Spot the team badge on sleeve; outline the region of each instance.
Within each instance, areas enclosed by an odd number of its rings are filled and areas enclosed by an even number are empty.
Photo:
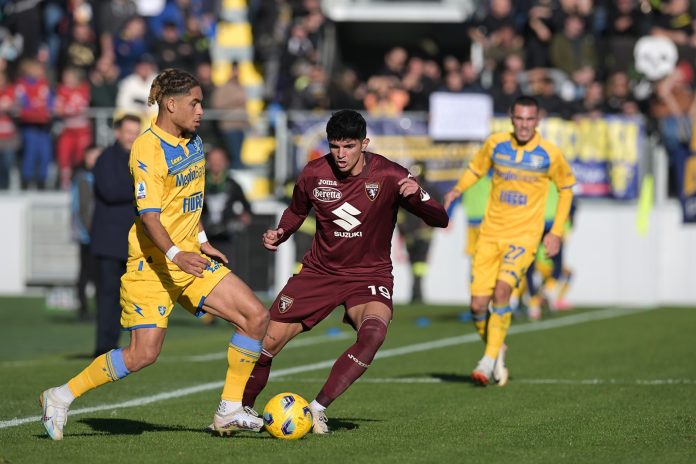
[[[380,191],[380,186],[379,182],[366,182],[365,185],[365,190],[367,195],[370,200],[370,201],[374,201],[378,196]]]
[[[289,297],[283,294],[280,295],[279,307],[279,311],[282,315],[282,313],[286,313],[291,307],[294,301],[294,298]]]
[[[146,186],[144,181],[141,181],[137,183],[137,191],[136,198],[139,199],[145,199],[146,197]]]

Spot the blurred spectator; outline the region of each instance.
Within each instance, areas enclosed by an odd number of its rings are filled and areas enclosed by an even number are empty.
[[[485,91],[480,82],[480,78],[479,73],[471,61],[466,61],[462,63],[461,70],[461,75],[462,79],[463,87],[462,91],[469,93],[481,93],[485,92]]]
[[[351,68],[345,68],[336,74],[336,76],[329,86],[328,95],[330,108],[335,109],[352,109],[359,110],[363,108],[362,102],[365,90],[364,84],[361,83],[355,70]]]
[[[167,24],[173,24],[176,29],[177,36],[181,37],[185,30],[186,16],[193,16],[198,18],[202,15],[201,6],[202,2],[195,0],[168,0],[159,14],[151,18],[149,22],[149,27],[152,37],[156,39],[162,37]]]
[[[202,63],[211,63],[210,43],[210,39],[203,33],[201,21],[197,18],[192,16],[186,19],[186,30],[183,36],[184,42],[190,46],[192,50],[192,59],[194,64],[198,65]]]
[[[126,115],[115,121],[114,126],[115,143],[104,150],[94,166],[95,208],[92,225],[91,251],[97,260],[97,329],[95,357],[117,347],[121,329],[120,322],[120,278],[125,272],[128,253],[128,235],[134,219],[133,205],[134,197],[134,188],[128,164],[131,148],[140,131],[141,122],[139,117],[134,115]]]
[[[59,73],[68,67],[72,67],[81,69],[86,72],[93,67],[97,59],[97,47],[94,40],[94,34],[87,24],[78,23],[72,27],[71,32],[72,36],[70,40],[64,41],[59,54],[58,63]]]
[[[203,118],[196,132],[203,140],[204,148],[204,152],[223,143],[220,136],[220,132],[218,129],[218,120],[208,117],[204,114]],[[216,88],[212,80],[212,68],[211,63],[203,62],[197,65],[195,75],[201,87],[204,104],[209,104],[212,100],[212,96]]]
[[[551,65],[566,73],[578,87],[587,85],[594,80],[598,64],[598,57],[594,37],[586,32],[584,20],[580,16],[573,14],[566,17],[564,22],[565,26],[562,32],[554,33],[551,43],[549,52]]]
[[[114,52],[116,59],[116,64],[120,70],[119,78],[123,78],[133,73],[136,66],[142,56],[148,52],[148,46],[146,42],[146,22],[140,17],[136,16],[129,19],[123,26],[119,34],[114,40]]]
[[[433,82],[425,75],[425,63],[423,59],[417,56],[412,56],[408,61],[406,72],[402,80],[402,84],[409,95],[409,102],[407,109],[411,111],[428,111],[429,107],[429,99],[430,95],[435,89]]]
[[[671,194],[676,194],[681,191],[682,180],[675,176],[676,166],[682,163],[690,154],[690,144],[692,133],[692,126],[693,114],[689,117],[694,108],[694,94],[692,85],[694,80],[694,71],[689,63],[682,61],[670,75],[655,84],[655,93],[650,103],[650,115],[657,120],[662,142],[668,153],[670,164],[670,180]]]
[[[54,102],[54,94],[45,75],[45,70],[42,64],[36,60],[26,59],[20,65],[20,74],[15,87],[19,111],[18,119],[23,140],[21,183],[24,190],[34,181],[37,188],[43,190],[46,186],[49,166],[53,160],[53,142],[51,136],[51,125]]]
[[[370,78],[367,83],[367,90],[365,98],[363,102],[365,109],[373,116],[380,116],[393,117],[401,114],[408,103],[408,93],[403,87],[396,76],[375,75]]]
[[[95,20],[96,25],[95,27],[102,56],[114,58],[114,39],[119,33],[126,22],[137,14],[137,7],[134,0],[97,0],[95,3]]]
[[[581,116],[587,118],[597,119],[602,117],[602,112],[604,105],[603,87],[599,82],[595,81],[586,86],[584,93],[583,99],[576,104],[573,110],[575,116]]]
[[[166,22],[163,26],[161,33],[154,41],[151,47],[151,51],[156,58],[159,69],[176,68],[185,70],[191,73],[195,72],[194,67],[193,47],[182,39],[175,23],[171,22]]]
[[[206,160],[205,197],[204,209],[201,219],[208,238],[216,243],[217,247],[224,253],[228,252],[229,246],[233,240],[235,234],[251,223],[252,217],[252,208],[241,187],[229,173],[230,160],[225,151],[219,147],[214,147],[207,153]],[[228,253],[228,259],[233,262],[232,258]],[[227,245],[227,251],[223,244]]]
[[[327,80],[326,75],[321,65],[316,64],[309,66],[309,71],[299,76],[295,82],[294,90],[290,104],[290,109],[307,110],[324,110],[329,109],[329,103],[327,91]]]
[[[99,58],[89,76],[90,86],[90,107],[97,107],[112,108],[116,106],[116,101],[119,87],[118,83],[119,69],[114,65],[113,56],[106,55]]]
[[[20,135],[14,121],[14,116],[17,110],[17,106],[14,87],[8,80],[5,72],[0,71],[0,190],[7,190],[10,185],[10,175],[15,164],[16,154],[20,146]]]
[[[605,57],[605,65],[609,71],[628,71],[633,64],[633,49],[637,40],[648,32],[648,20],[642,11],[638,0],[617,0],[609,3],[608,18],[605,33],[608,52]]]
[[[2,21],[3,25],[9,29],[10,33],[19,35],[22,39],[22,45],[19,58],[35,59],[37,56],[44,38],[42,32],[43,19],[42,10],[42,0],[10,0],[3,2]]]
[[[495,114],[502,115],[507,114],[512,104],[518,97],[522,95],[517,79],[517,73],[506,68],[501,74],[499,85],[495,85],[491,90],[491,95],[493,99],[493,110]]]
[[[152,82],[156,76],[156,69],[153,57],[149,55],[141,55],[136,64],[133,73],[122,79],[119,84],[116,102],[116,106],[117,110],[127,113],[131,113],[140,115],[144,117],[148,114],[152,114],[157,111],[156,104],[152,107],[148,107],[147,102]]]
[[[666,0],[661,2],[659,10],[656,12],[651,31],[652,35],[659,35],[668,37],[679,46],[683,46],[693,44],[694,32],[691,15],[689,9],[689,0]]]
[[[528,13],[528,20],[524,34],[526,54],[526,66],[528,69],[541,68],[546,68],[549,64],[549,48],[553,34],[555,34],[553,6],[553,0],[537,0]]]
[[[540,106],[541,112],[543,116],[560,116],[564,114],[567,106],[557,94],[554,81],[545,70],[539,69],[529,70],[529,86],[531,94],[536,98]]]
[[[603,109],[604,113],[613,114],[636,115],[640,112],[637,100],[633,97],[628,76],[625,72],[615,72],[609,76],[606,88],[606,97]]]
[[[375,76],[385,76],[394,77],[401,79],[404,75],[406,71],[406,66],[408,58],[408,55],[406,51],[403,47],[394,47],[387,52],[384,57],[384,62],[381,68],[376,72]]]
[[[57,89],[55,112],[62,122],[62,129],[57,139],[56,146],[56,157],[59,170],[60,187],[65,190],[70,189],[72,172],[75,167],[83,164],[85,151],[92,142],[92,131],[91,122],[87,114],[90,100],[90,90],[89,85],[86,81],[82,70],[75,68],[66,68],[63,72],[62,80]]]
[[[89,282],[96,284],[95,274],[97,270],[96,261],[90,249],[91,229],[94,210],[94,178],[92,170],[98,158],[101,154],[102,149],[98,147],[91,147],[86,150],[83,164],[76,169],[72,181],[71,196],[73,201],[71,206],[73,237],[79,243],[80,259],[80,264],[76,288],[79,303],[78,310],[78,320],[85,321],[90,319],[86,293],[86,288]]]
[[[249,126],[248,115],[246,109],[246,93],[244,88],[239,81],[239,70],[238,63],[232,63],[230,75],[226,83],[214,90],[211,99],[211,107],[215,109],[226,111],[230,113],[219,121],[219,127],[230,157],[232,169],[242,169],[245,167],[242,161],[241,156],[242,148],[246,130]]]

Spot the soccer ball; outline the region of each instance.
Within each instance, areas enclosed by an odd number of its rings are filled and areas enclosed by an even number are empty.
[[[306,400],[297,394],[286,392],[277,395],[270,399],[264,408],[263,417],[265,427],[269,434],[277,438],[289,440],[299,439],[309,432],[312,427],[313,421],[312,413]]]

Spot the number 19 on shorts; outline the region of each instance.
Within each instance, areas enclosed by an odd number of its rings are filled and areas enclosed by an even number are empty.
[[[385,298],[389,300],[391,299],[391,295],[390,294],[389,289],[384,286],[380,286],[370,285],[368,287],[370,290],[372,295],[377,295],[378,293]]]

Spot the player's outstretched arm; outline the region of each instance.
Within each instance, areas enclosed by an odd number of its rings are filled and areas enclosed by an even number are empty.
[[[441,204],[432,198],[426,191],[422,189],[414,178],[410,176],[398,181],[399,192],[403,199],[400,203],[406,210],[419,217],[428,225],[432,227],[447,227],[449,222],[449,218],[446,211]]]
[[[279,244],[283,242],[282,241],[285,232],[283,228],[279,228],[275,229],[268,229],[262,236],[262,241],[263,245],[267,250],[276,252]]]
[[[160,212],[146,212],[141,215],[141,220],[143,224],[145,232],[152,241],[163,253],[167,254],[175,245],[160,220]],[[209,265],[209,261],[205,258],[196,253],[184,251],[178,251],[167,257],[178,266],[183,271],[197,277],[203,277],[202,273]]]
[[[447,210],[449,211],[450,205],[461,196],[461,191],[457,190],[458,189],[453,189],[446,193],[443,200],[443,207]]]

